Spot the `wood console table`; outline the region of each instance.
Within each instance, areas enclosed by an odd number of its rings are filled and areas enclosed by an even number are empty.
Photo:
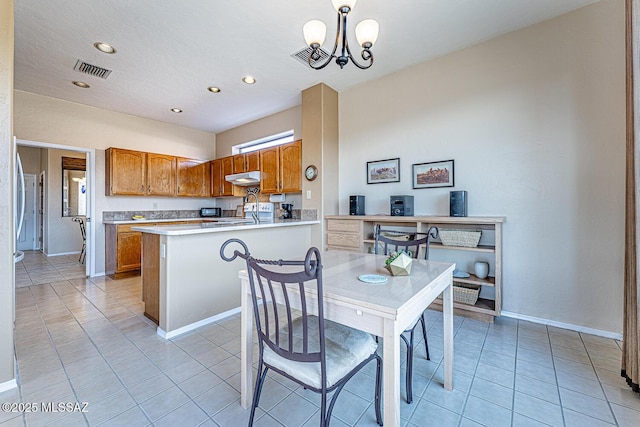
[[[325,216],[326,226],[326,250],[345,250],[359,252],[372,252],[375,242],[373,234],[376,225],[380,224],[382,228],[425,233],[432,225],[442,229],[471,230],[482,230],[482,236],[478,246],[473,248],[467,247],[445,246],[438,239],[430,244],[430,259],[436,261],[455,262],[458,270],[470,273],[468,278],[454,277],[454,282],[481,286],[480,296],[474,306],[454,301],[454,311],[458,314],[493,323],[495,316],[500,316],[501,308],[502,280],[502,227],[505,217],[459,217],[437,216],[394,216],[372,215],[363,216],[333,215]],[[474,261],[484,261],[490,264],[490,272],[488,278],[480,279],[473,274]],[[430,308],[441,309],[441,300],[436,300]]]

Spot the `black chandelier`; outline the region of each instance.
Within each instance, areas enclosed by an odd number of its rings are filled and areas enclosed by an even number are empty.
[[[303,28],[303,32],[307,45],[313,50],[309,56],[309,66],[318,70],[326,67],[334,57],[336,62],[342,68],[351,60],[359,69],[368,69],[373,63],[373,55],[370,49],[378,38],[379,26],[378,22],[372,19],[367,19],[362,21],[356,26],[355,31],[358,42],[362,48],[361,56],[365,63],[361,64],[355,60],[351,53],[347,39],[347,16],[354,7],[358,0],[331,0],[338,13],[336,37],[333,50],[325,62],[318,64],[315,63],[321,58],[321,46],[325,40],[326,32],[326,26],[322,21],[316,20],[312,20],[306,23]],[[336,55],[339,43],[341,45],[340,54]]]

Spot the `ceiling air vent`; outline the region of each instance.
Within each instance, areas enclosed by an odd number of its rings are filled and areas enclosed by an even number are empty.
[[[309,58],[312,51],[312,47],[308,47],[290,55],[295,59],[307,66],[309,66]],[[311,61],[312,64],[323,63],[330,57],[330,54],[321,47],[319,48],[320,58],[315,61]]]
[[[78,60],[75,66],[74,65],[74,70],[100,78],[105,79],[111,74],[112,70],[110,70],[84,62],[85,61]]]

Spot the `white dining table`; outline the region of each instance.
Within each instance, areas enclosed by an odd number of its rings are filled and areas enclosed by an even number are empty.
[[[421,260],[413,260],[410,276],[391,276],[384,267],[386,256],[333,250],[320,253],[323,267],[323,297],[325,318],[372,334],[383,338],[383,406],[385,427],[400,426],[400,334],[442,293],[444,350],[444,389],[453,390],[453,307],[452,274],[456,264]],[[247,271],[243,270],[239,274],[242,285],[241,330],[241,404],[243,408],[251,408],[253,388],[252,367],[254,362],[252,349],[254,324],[251,291]],[[384,284],[370,284],[359,280],[359,275],[378,274],[389,278]]]

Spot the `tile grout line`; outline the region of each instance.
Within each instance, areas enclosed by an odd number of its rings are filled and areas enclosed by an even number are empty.
[[[556,384],[556,388],[558,395],[562,417],[563,425],[566,426],[565,408],[562,403],[562,396],[560,392],[560,385],[558,380],[558,376],[556,367],[556,363],[554,355],[554,351],[549,334],[549,326],[545,324],[545,328],[547,335],[547,339],[549,344],[551,355],[551,360],[554,372],[554,376]]]
[[[603,385],[601,381],[592,359],[590,352],[585,344],[581,333],[579,333],[580,340],[584,347],[590,362],[593,368],[597,379],[606,402],[614,421],[616,426],[620,426],[616,416],[614,412]]]
[[[77,403],[79,400],[76,389],[70,379],[69,374],[63,362],[61,357],[57,346],[52,336],[50,331],[49,326],[46,321],[42,314],[38,301],[32,291],[31,286],[29,286],[29,291],[34,299],[41,321],[46,331],[50,341],[55,351],[61,366],[66,376],[66,380],[71,388]],[[84,420],[88,427],[90,424],[84,412],[81,412]],[[59,300],[59,295],[51,285],[52,284],[45,284],[57,295]],[[67,306],[63,303],[66,310],[70,312]],[[26,423],[26,414],[25,416],[25,425]],[[68,417],[71,414],[67,414]],[[71,313],[72,317],[74,315]]]

